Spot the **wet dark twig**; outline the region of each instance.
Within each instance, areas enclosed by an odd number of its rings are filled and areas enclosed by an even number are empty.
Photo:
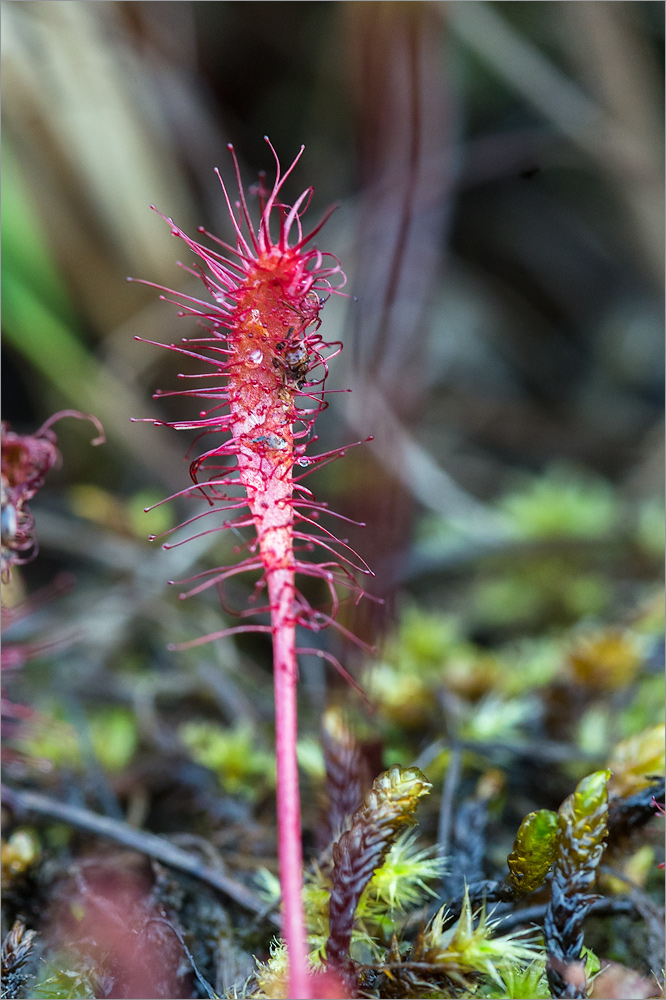
[[[438,825],[438,848],[442,857],[448,856],[450,840],[453,823],[453,804],[456,791],[460,782],[462,754],[458,747],[453,747],[443,783]]]
[[[629,896],[619,896],[598,898],[591,903],[588,912],[596,916],[628,916],[635,920],[642,919],[642,915],[633,898]],[[523,908],[500,918],[499,929],[505,934],[517,927],[526,926],[530,924],[542,925],[548,908],[548,902]]]
[[[648,944],[645,957],[647,965],[653,970],[663,969],[665,961],[664,950],[664,908],[657,905],[643,888],[635,883],[623,873],[609,865],[602,865],[600,870],[625,883],[629,891],[629,896],[637,912],[645,922],[648,938]]]
[[[79,830],[114,841],[204,882],[226,895],[245,909],[255,914],[265,914],[265,906],[248,888],[238,881],[201,863],[198,858],[152,833],[135,829],[123,821],[99,815],[91,811],[61,802],[37,792],[3,786],[3,803],[17,813],[32,813],[62,822]],[[277,917],[268,914],[267,918],[278,926],[279,922]]]
[[[656,814],[653,800],[663,807],[665,790],[665,779],[661,777],[655,777],[648,786],[633,795],[623,798],[612,799],[609,804],[608,828],[609,844],[630,835],[653,819]]]
[[[194,975],[202,988],[206,996],[210,1000],[217,1000],[218,996],[210,984],[200,972],[192,955],[184,940],[183,936],[179,929],[170,921],[164,918],[150,918],[145,924],[158,924],[166,927],[174,933],[178,940],[192,968]]]

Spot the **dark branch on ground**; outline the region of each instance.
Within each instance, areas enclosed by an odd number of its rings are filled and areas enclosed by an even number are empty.
[[[265,905],[253,892],[240,882],[223,873],[201,863],[197,857],[185,851],[161,837],[146,831],[139,830],[122,821],[97,814],[89,810],[58,801],[40,793],[3,786],[3,804],[18,814],[31,813],[64,823],[84,832],[105,838],[121,844],[202,881],[224,894],[245,909],[255,914],[265,916],[278,926],[279,920],[275,915],[267,914]]]

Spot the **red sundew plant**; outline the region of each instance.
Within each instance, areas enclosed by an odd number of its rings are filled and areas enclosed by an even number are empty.
[[[269,632],[273,639],[276,736],[278,847],[283,906],[283,928],[290,961],[290,996],[309,998],[306,940],[301,899],[302,859],[297,760],[296,653],[305,651],[326,658],[347,676],[339,662],[326,651],[296,647],[296,625],[315,631],[332,625],[357,642],[336,620],[341,584],[358,599],[365,595],[353,574],[371,572],[347,544],[318,523],[326,509],[302,483],[306,470],[344,455],[344,449],[306,456],[306,447],[316,440],[314,421],[324,408],[328,362],[342,349],[342,344],[325,342],[319,332],[321,308],[331,293],[338,293],[346,281],[338,259],[310,245],[330,214],[330,210],[313,230],[304,235],[301,219],[311,200],[312,188],[305,190],[291,207],[280,201],[282,187],[302,155],[303,148],[284,174],[270,141],[277,168],[274,186],[268,191],[262,179],[253,191],[259,198],[260,220],[255,231],[233,149],[230,145],[240,200],[233,204],[218,172],[235,236],[235,247],[202,230],[223,252],[205,247],[188,236],[167,217],[173,235],[180,237],[206,267],[183,268],[201,279],[213,300],[204,301],[174,291],[183,314],[198,317],[207,334],[183,340],[187,346],[161,345],[200,361],[208,370],[181,378],[215,380],[214,384],[155,394],[189,396],[206,402],[196,419],[166,423],[173,428],[198,431],[199,437],[224,433],[227,437],[195,458],[189,469],[194,483],[176,496],[205,497],[210,507],[186,521],[186,525],[220,512],[243,511],[201,534],[228,528],[254,528],[245,559],[229,567],[207,571],[183,582],[195,584],[181,598],[201,592],[245,571],[259,571],[257,594],[266,589],[269,603],[244,614],[270,612],[270,624],[238,624],[173,648],[181,649],[241,632]],[[330,597],[331,611],[315,610],[295,585],[296,573],[325,581]],[[300,554],[318,549],[326,554],[321,562],[309,562]]]
[[[73,410],[62,410],[49,417],[34,434],[22,435],[13,431],[8,423],[3,420],[1,428],[1,575],[3,583],[9,583],[12,568],[32,561],[38,553],[38,545],[33,514],[28,504],[41,488],[49,470],[60,463],[61,459],[52,425],[64,417],[73,417],[92,421],[98,433],[91,444],[96,445],[104,443],[105,437],[101,423],[93,415]],[[2,673],[22,668],[28,661],[63,643],[63,638],[52,638],[27,642],[3,641],[0,660]],[[73,583],[68,575],[62,573],[51,586],[11,608],[2,607],[2,632],[33,612],[41,605],[67,590]],[[0,697],[0,712],[3,722],[3,736],[10,735],[15,723],[34,718],[35,714],[31,708],[15,703],[6,698],[3,691]]]
[[[74,410],[62,410],[48,418],[33,435],[21,435],[13,431],[7,422],[2,421],[1,440],[1,469],[2,511],[1,515],[2,547],[2,580],[7,583],[12,565],[21,565],[33,560],[37,554],[37,544],[33,514],[28,505],[42,486],[49,470],[60,463],[61,457],[57,447],[57,438],[51,426],[66,416],[93,421],[98,433],[92,444],[97,445],[105,441],[104,430],[95,416]]]

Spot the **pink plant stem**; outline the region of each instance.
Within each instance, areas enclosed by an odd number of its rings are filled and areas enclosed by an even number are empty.
[[[297,721],[295,627],[292,611],[295,591],[293,570],[283,569],[268,573],[268,586],[273,620],[274,685],[276,716],[277,810],[278,850],[283,912],[283,935],[287,945],[290,973],[289,997],[293,1000],[309,1000],[307,947],[302,899],[302,852],[299,783],[296,747],[297,743]]]

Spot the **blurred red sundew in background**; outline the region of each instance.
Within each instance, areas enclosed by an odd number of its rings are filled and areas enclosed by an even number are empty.
[[[189,976],[184,970],[182,947],[176,937],[162,924],[153,922],[158,918],[164,919],[169,914],[151,899],[151,881],[143,866],[137,869],[133,856],[123,855],[113,859],[93,859],[78,865],[76,872],[60,886],[59,900],[49,916],[46,934],[54,946],[74,952],[83,960],[91,961],[95,969],[103,970],[102,987],[104,997],[120,1000],[136,1000],[159,996],[179,1000],[191,995]]]

